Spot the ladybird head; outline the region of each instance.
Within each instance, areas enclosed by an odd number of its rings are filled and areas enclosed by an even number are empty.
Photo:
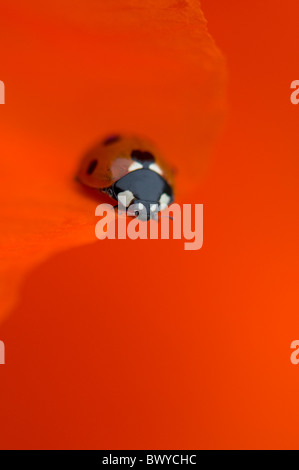
[[[158,220],[159,204],[155,202],[150,201],[138,200],[135,199],[132,204],[128,207],[127,211],[127,215],[129,216],[136,217],[141,220],[146,221],[150,220],[151,219]]]

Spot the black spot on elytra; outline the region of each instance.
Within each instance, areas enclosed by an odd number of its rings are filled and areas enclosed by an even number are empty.
[[[119,135],[110,135],[112,136],[108,136],[103,142],[103,145],[109,145],[114,143],[120,140],[121,138],[121,136]]]
[[[154,162],[155,160],[154,156],[149,152],[148,151],[134,150],[131,153],[131,158],[140,162]]]
[[[97,160],[92,160],[94,161],[91,161],[87,170],[87,174],[90,174],[88,175],[92,174],[97,166],[98,162]]]

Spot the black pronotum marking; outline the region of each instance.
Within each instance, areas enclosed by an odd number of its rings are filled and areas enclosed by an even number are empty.
[[[92,174],[97,166],[98,162],[97,160],[92,160],[94,161],[91,161],[87,170],[87,174],[89,175]]]
[[[173,194],[172,189],[165,179],[155,172],[148,169],[139,169],[129,173],[114,183],[112,187],[114,194],[117,198],[118,193],[123,191],[130,190],[135,197],[135,200],[149,201],[152,203],[157,203],[163,193],[169,194],[171,201],[173,198]]]
[[[131,172],[121,178],[112,185],[113,194],[115,199],[117,199],[119,193],[127,190],[131,191],[134,196],[133,203],[140,202],[145,206],[148,220],[151,216],[150,205],[158,203],[160,198],[163,193],[169,195],[171,202],[173,199],[173,193],[171,187],[164,178],[157,173],[149,169],[142,168]]]

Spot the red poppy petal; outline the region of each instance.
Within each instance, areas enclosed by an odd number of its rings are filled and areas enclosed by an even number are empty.
[[[2,78],[6,87],[6,104],[0,109],[1,131],[0,150],[2,158],[2,169],[0,177],[1,225],[1,284],[5,290],[2,297],[1,312],[2,317],[15,300],[17,287],[28,270],[45,258],[58,251],[95,240],[94,232],[96,199],[83,193],[73,178],[81,153],[101,136],[116,130],[145,134],[157,142],[170,162],[178,168],[178,197],[186,194],[195,183],[205,164],[207,150],[218,128],[224,107],[225,67],[224,60],[207,31],[206,22],[197,1],[161,1],[117,0],[106,2],[55,2],[19,1],[17,6],[5,0],[2,2],[1,25],[1,52]]]

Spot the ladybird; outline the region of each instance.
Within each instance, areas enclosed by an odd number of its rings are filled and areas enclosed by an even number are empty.
[[[142,220],[157,219],[159,212],[165,209],[174,199],[174,172],[164,161],[153,143],[146,139],[135,136],[110,135],[89,151],[84,157],[79,168],[77,179],[86,186],[97,189],[107,194],[115,200],[125,202],[121,208],[126,211],[127,215],[137,217]]]

